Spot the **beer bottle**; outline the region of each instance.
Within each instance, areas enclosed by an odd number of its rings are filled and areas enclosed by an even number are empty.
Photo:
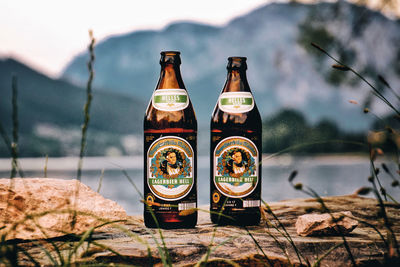
[[[255,225],[260,223],[261,185],[262,121],[246,78],[247,63],[245,57],[228,57],[227,73],[227,79],[214,110],[211,121],[210,172],[210,203],[211,219],[213,223],[219,224]]]
[[[180,52],[174,51],[161,52],[160,64],[161,68],[160,77],[145,114],[144,125],[144,222],[147,227],[153,228],[157,227],[166,228],[190,228],[195,226],[197,221],[197,150],[196,146],[197,138],[197,122],[194,110],[180,73]]]

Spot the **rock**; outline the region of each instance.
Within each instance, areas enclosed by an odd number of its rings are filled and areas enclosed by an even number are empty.
[[[84,232],[91,227],[95,227],[107,221],[118,220],[123,220],[127,218],[126,213],[123,208],[113,201],[106,199],[77,180],[70,180],[43,178],[16,178],[12,179],[0,179],[0,235],[6,234],[6,240],[13,239],[39,239],[56,237],[68,234],[79,234]]]
[[[295,227],[298,235],[303,236],[319,236],[336,235],[340,235],[340,233],[344,235],[350,233],[353,229],[357,227],[358,221],[350,218],[354,215],[349,211],[343,211],[345,212],[336,213],[328,214],[330,213],[318,214],[306,214],[298,217]]]
[[[122,265],[126,264],[143,266],[154,265],[159,266],[163,265],[163,255],[167,251],[172,266],[192,266],[208,257],[206,266],[233,266],[237,264],[244,266],[307,266],[309,261],[309,266],[351,266],[351,258],[343,243],[342,236],[320,236],[304,237],[297,235],[295,224],[298,216],[320,211],[321,205],[314,199],[295,199],[268,204],[277,219],[268,212],[259,226],[244,227],[228,226],[215,227],[209,219],[208,207],[203,207],[199,212],[199,220],[196,228],[167,230],[148,229],[144,226],[142,215],[130,216],[126,222],[119,228],[110,228],[95,232],[91,239],[96,242],[89,245],[86,241],[76,252],[72,252],[74,261],[83,265],[99,265],[113,263]],[[379,204],[375,199],[352,196],[323,197],[325,205],[333,212],[351,211],[354,216],[365,222],[361,224],[345,239],[357,266],[400,266],[396,251],[387,246],[388,242],[388,230],[379,217]],[[55,240],[43,240],[40,247],[35,241],[31,242],[27,241],[17,243],[18,249],[24,250],[41,265],[54,265],[41,247],[46,247],[55,256],[53,245],[57,246],[63,255],[71,253],[71,247],[79,243],[79,239],[73,242],[67,237],[62,237]],[[400,205],[393,203],[385,202],[385,210],[393,232],[396,238],[400,241]],[[19,265],[33,265],[32,260],[20,252],[19,257]],[[382,238],[386,238],[385,243]]]

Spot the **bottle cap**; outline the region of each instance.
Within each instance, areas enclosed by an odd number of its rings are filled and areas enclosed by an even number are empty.
[[[181,64],[180,53],[179,51],[162,51],[161,53],[160,64],[175,64],[179,65]]]
[[[247,58],[246,57],[242,57],[237,56],[233,57],[229,57],[228,59],[228,63],[227,68],[229,70],[247,70],[247,66],[246,62]]]

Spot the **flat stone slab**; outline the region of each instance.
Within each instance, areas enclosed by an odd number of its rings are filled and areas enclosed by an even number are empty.
[[[123,226],[96,233],[91,237],[94,242],[88,246],[87,242],[75,250],[72,259],[78,263],[113,263],[139,265],[161,265],[167,261],[177,266],[191,266],[203,260],[208,262],[208,266],[229,266],[237,264],[247,266],[265,266],[269,264],[275,266],[306,266],[308,262],[312,265],[322,258],[320,266],[351,266],[351,258],[343,243],[343,238],[339,236],[302,237],[296,233],[295,224],[298,216],[309,213],[321,213],[320,205],[315,199],[295,199],[268,204],[277,218],[266,212],[261,225],[246,228],[233,226],[216,227],[210,221],[208,211],[199,211],[199,219],[197,227],[193,229],[181,229],[169,230],[147,229],[143,223],[142,216],[130,216]],[[384,255],[396,255],[396,251],[387,239],[388,231],[384,226],[382,219],[377,217],[379,206],[377,200],[352,195],[322,198],[331,212],[351,211],[352,215],[359,219],[359,225],[354,231],[346,235],[345,238],[354,260],[358,265],[367,265],[374,266],[384,263]],[[53,245],[60,246],[65,253],[69,252],[74,245],[78,244],[79,237],[69,236],[62,238],[50,240],[43,240],[31,242],[16,242],[19,248],[26,251],[41,264],[52,264],[48,257],[38,243],[52,251],[52,255],[56,255],[52,249]],[[392,203],[385,203],[385,208],[391,227],[398,241],[400,238],[400,206]],[[32,263],[24,254],[18,253],[22,264]],[[165,257],[164,243],[169,257]]]
[[[0,179],[0,234],[5,240],[14,239],[26,239],[24,240],[51,238],[63,236],[67,233],[79,234],[84,233],[87,229],[100,225],[109,220],[123,220],[127,218],[125,210],[115,202],[104,197],[87,186],[77,180],[73,180],[46,178],[16,178],[12,179]]]

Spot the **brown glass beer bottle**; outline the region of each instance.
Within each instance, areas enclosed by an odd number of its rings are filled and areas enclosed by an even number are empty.
[[[144,222],[147,227],[176,228],[187,228],[194,227],[197,222],[197,134],[197,122],[194,110],[180,73],[180,52],[172,51],[161,52],[160,64],[161,68],[160,77],[147,109],[144,122]]]
[[[219,224],[255,225],[260,223],[261,185],[262,121],[246,78],[247,65],[245,57],[228,57],[227,73],[227,79],[214,110],[211,121],[210,172],[210,203],[211,219],[213,223]]]

